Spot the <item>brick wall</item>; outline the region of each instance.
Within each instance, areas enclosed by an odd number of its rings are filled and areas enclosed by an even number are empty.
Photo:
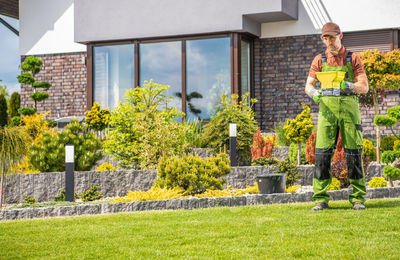
[[[73,53],[46,55],[36,55],[43,60],[42,71],[35,77],[36,81],[44,81],[48,82],[53,86],[47,91],[49,94],[49,98],[41,102],[38,102],[38,112],[42,113],[47,111],[51,111],[50,115],[47,119],[55,119],[59,115],[60,117],[73,116],[82,116],[86,110],[86,66],[85,62],[86,56],[86,52],[81,53]],[[31,86],[25,85],[21,85],[21,107],[27,106],[32,107],[34,106],[34,102],[29,96],[33,91]]]
[[[270,132],[272,127],[278,122],[282,122],[289,118],[293,118],[302,111],[302,102],[310,106],[313,120],[316,124],[318,113],[318,106],[305,94],[304,89],[310,66],[315,55],[319,54],[325,49],[318,35],[306,35],[301,36],[261,39],[255,41],[255,96],[259,101],[255,106],[256,118],[263,132]],[[361,112],[363,127],[365,135],[372,135],[376,132],[373,122],[374,112],[372,108],[366,108],[362,107]],[[400,95],[399,91],[392,91],[387,93],[385,103],[380,105],[380,114],[385,114],[388,108],[400,104]],[[381,130],[383,135],[392,135],[391,131],[385,128]]]

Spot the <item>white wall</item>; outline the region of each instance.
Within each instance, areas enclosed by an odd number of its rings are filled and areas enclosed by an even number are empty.
[[[76,52],[86,51],[86,46],[74,42],[74,0],[20,0],[19,6],[20,26],[20,38],[19,55],[31,55]]]
[[[313,34],[320,34],[323,23],[330,21],[337,23],[343,32],[348,32],[370,30],[396,28],[400,28],[400,0],[307,0],[299,0],[299,12],[297,21],[288,21],[268,23],[263,23],[261,27],[261,38],[266,38]]]

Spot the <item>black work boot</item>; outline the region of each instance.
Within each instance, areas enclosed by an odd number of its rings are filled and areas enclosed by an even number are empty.
[[[329,209],[328,203],[322,202],[323,203],[319,202],[321,203],[316,203],[314,207],[310,210],[313,211],[320,211],[325,209]]]
[[[365,205],[361,202],[354,202],[353,205],[353,209],[356,210],[364,210],[366,209]]]

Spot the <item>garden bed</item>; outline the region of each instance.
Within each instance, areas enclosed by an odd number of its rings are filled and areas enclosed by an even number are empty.
[[[120,203],[112,203],[84,204],[67,206],[53,207],[46,207],[24,208],[0,210],[0,220],[9,220],[54,217],[104,214],[122,212],[127,212],[153,210],[169,210],[192,209],[218,207],[230,207],[262,204],[283,203],[308,202],[312,201],[312,192],[302,192],[300,193],[260,194],[247,195],[238,197],[195,198],[148,201],[140,201]],[[400,197],[400,187],[381,188],[367,189],[366,199],[387,198],[395,198]],[[344,190],[329,191],[332,200],[347,200],[352,189],[342,189]]]

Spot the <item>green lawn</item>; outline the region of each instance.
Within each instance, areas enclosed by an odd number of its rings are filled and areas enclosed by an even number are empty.
[[[141,212],[82,217],[76,217],[0,222],[0,259],[53,258],[75,259],[80,258],[121,258],[140,258],[157,259],[161,258],[230,259],[287,259],[293,258],[316,259],[400,259],[400,199],[386,199],[384,200],[371,200],[366,203],[368,209],[364,211],[354,211],[348,202],[331,202],[331,210],[320,212],[310,212],[311,203],[289,204],[191,210]]]

